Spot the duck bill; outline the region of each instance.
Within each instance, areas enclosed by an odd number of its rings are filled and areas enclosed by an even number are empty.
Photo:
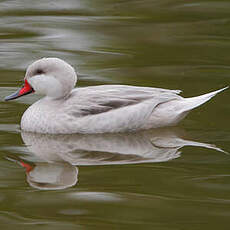
[[[19,97],[29,94],[34,92],[33,88],[30,85],[26,79],[25,82],[25,83],[23,87],[14,93],[6,97],[5,96],[5,101],[13,100]]]

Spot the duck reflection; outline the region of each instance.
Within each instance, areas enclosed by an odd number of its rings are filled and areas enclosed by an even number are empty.
[[[72,186],[76,184],[78,179],[78,168],[70,164],[62,162],[63,163],[52,163],[52,164],[45,162],[37,162],[34,167],[22,161],[20,162],[23,167],[27,168],[26,169],[26,171],[27,181],[31,187],[38,188],[36,189],[51,190],[64,189]],[[28,170],[28,165],[30,166],[30,170]],[[27,166],[25,167],[25,163]]]
[[[84,165],[101,165],[124,164],[129,164],[149,162],[165,162],[179,157],[181,153],[180,148],[187,146],[195,146],[215,149],[222,152],[221,149],[209,144],[186,140],[179,136],[180,131],[173,129],[162,129],[158,130],[153,130],[135,133],[111,134],[83,135],[76,134],[72,135],[48,135],[24,132],[20,133],[24,142],[28,149],[30,154],[24,157],[25,161],[32,162],[33,166],[20,160],[21,165],[26,168],[27,180],[30,186],[39,189],[62,189],[70,187],[76,184],[78,180],[78,171],[77,166]]]

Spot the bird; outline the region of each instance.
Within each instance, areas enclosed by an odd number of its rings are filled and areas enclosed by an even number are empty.
[[[23,131],[39,133],[54,134],[66,134],[81,133],[89,134],[106,133],[127,132],[171,126],[175,126],[193,109],[201,105],[211,99],[215,95],[228,88],[228,86],[224,88],[202,95],[188,98],[184,98],[179,95],[182,90],[174,90],[159,88],[124,85],[103,85],[74,88],[77,81],[77,75],[73,67],[62,59],[52,57],[39,59],[28,66],[24,80],[24,85],[16,92],[4,98],[6,102],[31,93],[36,93],[45,96],[29,107],[22,116],[20,126]]]

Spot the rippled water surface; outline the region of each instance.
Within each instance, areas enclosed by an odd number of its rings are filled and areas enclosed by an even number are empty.
[[[196,229],[229,229],[230,209],[230,176],[229,172],[230,156],[230,124],[229,120],[230,108],[230,95],[228,90],[215,97],[212,101],[195,110],[176,128],[148,131],[128,134],[55,136],[23,133],[19,128],[20,118],[27,107],[39,98],[35,95],[24,97],[16,101],[4,102],[4,97],[17,89],[21,85],[26,66],[37,59],[43,57],[58,57],[66,60],[76,68],[79,77],[78,85],[83,86],[103,84],[126,84],[158,87],[183,90],[183,96],[193,96],[229,85],[230,67],[230,1],[219,0],[187,1],[183,0],[141,1],[66,0],[52,1],[7,1],[0,1],[0,139],[0,225],[2,229],[58,229],[62,230],[83,229],[157,229],[161,230]]]

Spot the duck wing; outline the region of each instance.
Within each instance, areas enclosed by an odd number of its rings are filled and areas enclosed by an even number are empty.
[[[143,102],[147,100],[151,100],[156,105],[160,103],[176,99],[181,97],[177,95],[182,91],[178,90],[170,90],[158,88],[143,87],[139,87],[120,85],[99,85],[101,86],[96,86],[74,89],[69,99],[68,98],[68,103],[75,110],[70,112],[78,117],[93,115],[108,112],[112,110],[119,109],[129,106],[138,104]]]
[[[76,120],[77,130],[81,130],[80,132],[94,133],[97,132],[115,132],[131,130],[140,128],[149,117],[156,106],[162,103],[181,98],[179,95],[180,91],[178,90],[170,90],[158,88],[128,86],[120,85],[102,85],[100,86],[94,86],[74,89],[62,108],[63,112],[68,115],[70,120]]]

